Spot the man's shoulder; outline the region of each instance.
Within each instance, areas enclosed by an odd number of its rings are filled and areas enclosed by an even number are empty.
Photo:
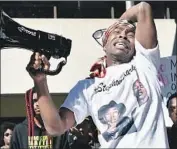
[[[77,82],[75,86],[76,87],[86,88],[95,82],[95,78],[84,78],[86,79],[82,79]]]

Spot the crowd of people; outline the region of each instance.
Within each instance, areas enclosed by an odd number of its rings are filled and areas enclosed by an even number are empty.
[[[46,74],[39,72],[34,74],[29,70],[36,70],[42,67],[46,71],[50,69],[50,64],[48,60],[45,56],[38,53],[33,54],[28,65],[31,69],[27,69],[35,85],[35,87],[27,91],[25,95],[27,114],[27,119],[13,128],[8,126],[3,132],[2,139],[5,142],[0,146],[6,147],[8,146],[13,149],[26,148],[59,148],[63,149],[68,148],[74,149],[79,148],[133,148],[169,148],[173,149],[176,148],[177,137],[176,133],[177,123],[177,101],[176,93],[170,97],[167,103],[167,107],[169,111],[169,115],[174,123],[172,128],[166,128],[162,107],[163,101],[161,87],[158,77],[158,73],[157,69],[160,61],[160,52],[157,37],[157,33],[150,5],[145,2],[141,2],[127,10],[120,18],[105,31],[101,37],[98,37],[94,34],[95,39],[102,38],[102,46],[106,55],[93,65],[91,69],[91,74],[88,78],[81,80],[72,88],[64,102],[58,110],[55,106],[48,89]],[[7,133],[11,135],[11,140],[7,141]]]

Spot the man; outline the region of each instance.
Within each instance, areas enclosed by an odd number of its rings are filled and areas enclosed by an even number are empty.
[[[173,124],[171,128],[167,128],[169,143],[170,149],[175,149],[177,146],[177,93],[173,93],[175,94],[172,94],[169,98],[167,102],[167,107],[169,112],[169,116],[172,120],[174,124]]]
[[[87,116],[91,116],[100,133],[99,136],[99,140],[102,148],[168,148],[167,136],[161,104],[162,100],[160,86],[157,75],[157,70],[160,59],[160,55],[159,51],[155,24],[153,19],[150,5],[145,2],[141,2],[125,12],[116,23],[110,26],[106,31],[103,38],[103,49],[106,54],[106,75],[102,78],[85,79],[78,82],[71,90],[63,105],[61,107],[59,113],[54,104],[49,93],[46,76],[44,73],[33,74],[29,71],[30,74],[36,86],[39,97],[39,104],[41,115],[48,133],[52,135],[62,134],[72,127],[82,122]],[[133,131],[131,126],[129,130],[122,136],[110,138],[108,142],[104,139],[103,134],[108,128],[107,124],[102,123],[98,116],[98,111],[103,105],[108,105],[112,100],[118,104],[123,103],[127,111],[124,112],[124,116],[134,120],[134,125],[137,129]],[[149,98],[139,105],[136,97],[133,92],[133,84],[136,80],[140,81],[146,89]],[[44,70],[48,70],[50,65],[45,56],[36,53],[32,57],[28,67],[31,67],[36,70],[42,67],[41,62],[44,66]],[[135,27],[131,22],[137,22],[137,26]],[[119,127],[116,124],[115,127]]]
[[[29,113],[27,116],[27,117],[23,122],[19,124],[15,127],[13,132],[11,141],[10,146],[11,149],[39,148],[48,149],[69,149],[69,143],[67,140],[67,136],[68,138],[67,132],[60,136],[56,137],[52,137],[48,135],[45,129],[42,119],[40,115],[40,111],[37,98],[37,94],[35,90],[35,88],[34,88],[26,92],[26,100],[27,108],[26,106],[27,109],[31,106],[28,104],[33,104],[31,105],[32,109],[32,113],[30,113],[30,110],[27,110],[27,113]],[[32,103],[30,103],[30,95],[32,95]],[[32,118],[29,117],[34,114],[34,117]],[[34,126],[31,125],[33,122]],[[33,134],[32,132],[33,129]]]
[[[173,93],[175,94],[172,94],[169,98],[167,102],[167,109],[168,107],[169,116],[172,120],[175,126],[176,124],[177,126],[177,93]]]

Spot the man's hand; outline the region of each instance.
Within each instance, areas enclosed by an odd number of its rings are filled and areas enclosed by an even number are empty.
[[[46,80],[46,76],[44,72],[38,70],[41,70],[48,71],[50,67],[50,64],[48,60],[44,55],[39,55],[41,54],[37,52],[35,53],[34,53],[31,57],[30,61],[27,67],[27,70],[34,81],[35,82],[47,81]]]
[[[122,15],[120,18],[121,19],[130,20],[133,22],[137,22],[135,37],[145,49],[151,49],[156,47],[158,42],[157,39],[157,33],[156,28],[153,17],[152,13],[152,9],[150,5],[148,3],[144,2],[141,2],[136,5],[133,6],[124,13]]]

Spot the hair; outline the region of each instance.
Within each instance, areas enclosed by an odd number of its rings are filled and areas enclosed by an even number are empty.
[[[36,88],[34,87],[26,91],[25,95],[26,107],[27,118],[28,124],[28,137],[31,137],[29,138],[33,140],[31,141],[34,141],[34,136],[33,138],[34,134],[34,127],[35,123],[34,120],[35,114],[33,104],[34,104],[33,99],[33,94],[36,93],[37,93]],[[43,128],[40,128],[44,130],[45,129],[42,123],[41,122],[41,124]],[[50,141],[50,138],[48,138],[48,141]],[[42,118],[41,121],[42,122]]]
[[[33,106],[34,102],[33,101],[33,94],[35,91],[35,87],[32,88],[26,91],[25,95],[26,107],[27,116],[28,122],[28,136],[34,136],[34,116],[35,114]]]
[[[4,134],[7,130],[8,129],[12,130],[12,132],[15,126],[15,123],[9,122],[3,122],[0,127],[0,133],[1,131],[0,138],[0,147],[4,146],[5,145],[4,138]]]
[[[167,102],[167,109],[169,106],[170,102],[173,98],[177,97],[177,92],[176,92],[172,94],[169,98]]]

